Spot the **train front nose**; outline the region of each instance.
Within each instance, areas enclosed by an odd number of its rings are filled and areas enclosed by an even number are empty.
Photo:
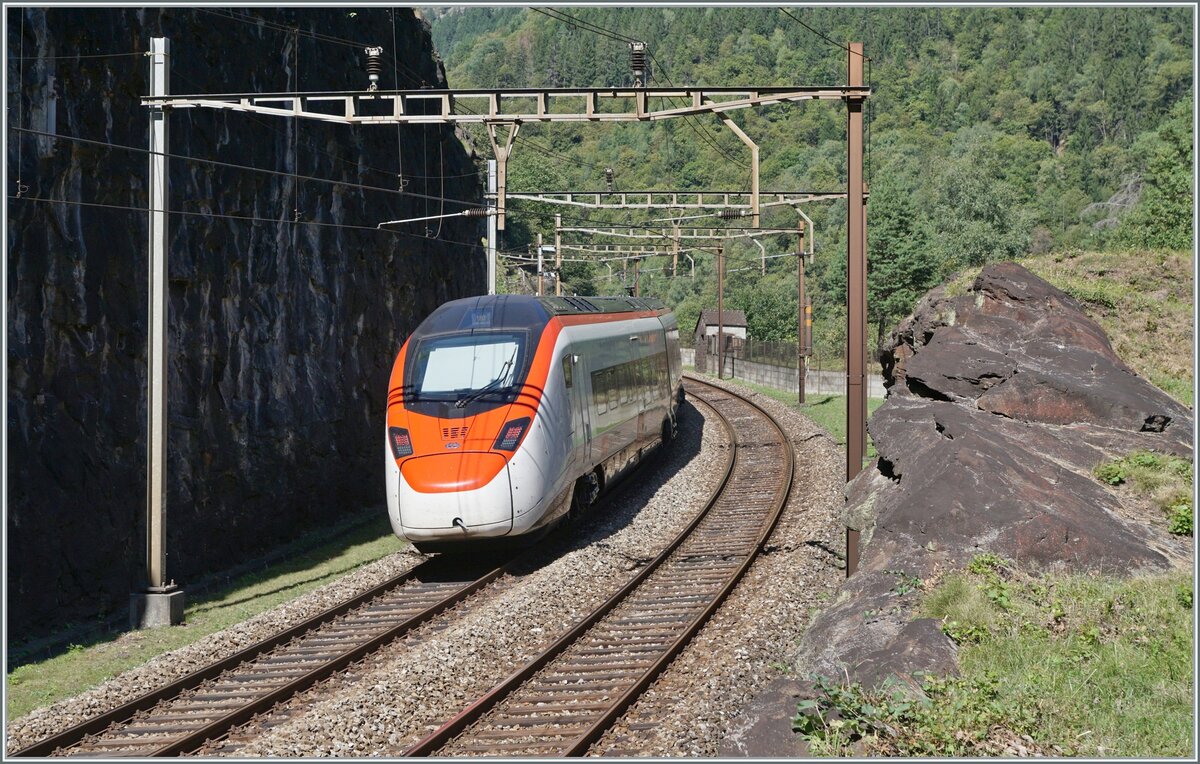
[[[413,541],[500,536],[511,532],[513,516],[512,495],[508,467],[504,457],[496,453],[465,451],[424,456],[407,459],[402,463],[397,487],[398,518],[402,534]]]

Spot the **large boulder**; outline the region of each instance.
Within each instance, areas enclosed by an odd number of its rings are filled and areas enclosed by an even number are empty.
[[[931,291],[894,333],[882,359],[889,397],[868,423],[879,457],[848,486],[847,525],[863,532],[860,571],[844,584],[836,601],[817,616],[800,644],[803,671],[876,687],[889,679],[913,686],[915,672],[950,673],[956,670],[955,648],[933,621],[916,619],[917,581],[962,565],[981,552],[992,552],[1034,567],[1126,574],[1190,564],[1192,542],[1167,535],[1161,518],[1147,517],[1091,475],[1097,464],[1141,448],[1192,458],[1192,412],[1130,370],[1114,352],[1102,328],[1084,314],[1077,301],[1012,262],[988,266],[964,295],[948,296],[942,287]],[[789,755],[790,743],[776,754]]]
[[[1190,545],[1165,534],[1156,518],[1142,516],[1091,475],[1097,464],[1142,448],[1191,458],[1192,413],[1131,370],[1114,352],[1105,334],[1074,299],[1013,262],[987,267],[964,295],[951,297],[941,287],[930,292],[894,333],[882,359],[889,396],[868,424],[878,455],[876,461],[848,486],[847,524],[864,534],[859,573],[844,586],[840,600],[817,618],[803,641],[813,672],[876,684],[891,676],[905,681],[917,670],[953,671],[953,654],[941,633],[910,621],[916,599],[901,582],[959,566],[981,552],[992,552],[1025,564],[1121,574],[1165,568],[1190,558]]]

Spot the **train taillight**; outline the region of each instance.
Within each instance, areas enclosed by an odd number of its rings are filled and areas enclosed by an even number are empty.
[[[515,451],[519,443],[531,421],[529,417],[525,417],[520,419],[509,421],[502,428],[493,446],[495,450]]]
[[[413,451],[410,434],[406,429],[394,427],[389,427],[389,440],[393,454],[396,459],[412,455]]]

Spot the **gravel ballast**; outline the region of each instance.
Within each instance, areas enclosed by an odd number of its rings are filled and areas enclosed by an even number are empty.
[[[523,555],[519,567],[453,610],[449,618],[435,619],[340,676],[324,681],[204,753],[217,756],[354,756],[397,755],[525,663],[629,579],[693,518],[717,480],[727,452],[723,428],[701,405],[683,407],[678,440],[660,463],[643,466],[603,509]],[[764,395],[749,396],[779,419],[797,447],[796,474],[789,505],[761,557],[714,618],[632,709],[593,749],[594,754],[656,756],[714,756],[723,737],[736,726],[738,709],[785,666],[794,664],[797,642],[814,610],[841,579],[842,451],[837,444],[807,418]],[[8,723],[10,752],[175,678],[216,657],[232,653],[415,565],[421,558],[414,553],[398,553],[363,567],[337,582],[122,675],[79,696]],[[639,723],[653,718],[657,726],[644,730]]]

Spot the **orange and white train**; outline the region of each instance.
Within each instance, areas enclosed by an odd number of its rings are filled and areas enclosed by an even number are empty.
[[[576,509],[585,508],[610,483],[656,445],[673,439],[682,387],[678,324],[673,314],[657,301],[623,297],[539,297],[503,295],[467,298],[446,303],[433,312],[405,342],[396,359],[390,379],[386,421],[386,485],[389,516],[394,532],[424,551],[446,550],[474,542],[493,543],[516,537],[536,537]]]

